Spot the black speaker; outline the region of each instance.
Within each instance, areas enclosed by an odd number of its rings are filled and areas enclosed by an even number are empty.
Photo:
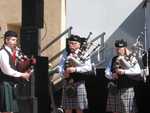
[[[32,27],[22,27],[21,30],[20,38],[21,36],[20,41],[21,49],[23,53],[29,56],[37,56],[38,54],[39,46],[38,42],[39,44],[39,35],[38,28]]]
[[[19,113],[39,113],[37,112],[38,110],[38,106],[37,108],[38,102],[37,96],[36,98],[35,95],[35,75],[33,71],[33,74],[31,76],[29,81],[22,81],[22,83],[21,84],[17,84],[15,90],[15,91],[17,95],[17,100],[19,109]]]
[[[29,27],[34,27],[41,28],[43,27],[43,23],[44,9],[44,0],[22,0],[22,26]]]
[[[35,95],[38,99],[38,113],[50,113],[50,104],[49,89],[48,84],[49,80],[48,75],[48,57],[40,57],[40,56],[35,59],[37,59],[37,63],[35,67]]]
[[[107,94],[106,81],[107,83],[105,76],[104,77],[105,71],[105,69],[103,68],[101,69],[96,69],[96,75],[93,76],[92,74],[90,78],[89,76],[89,80],[88,78],[85,83],[86,83],[87,94],[89,106],[89,112],[100,113],[105,113],[105,109],[107,100]]]
[[[19,113],[38,113],[38,108],[37,103],[37,101],[38,103],[37,98],[20,98],[18,99]]]
[[[16,86],[17,97],[20,98],[34,98],[35,96],[35,76],[34,71],[31,75],[30,79],[28,80],[30,81],[22,80],[21,79],[21,83],[17,85]]]

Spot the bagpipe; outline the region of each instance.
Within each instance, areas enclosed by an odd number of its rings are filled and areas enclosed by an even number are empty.
[[[14,50],[15,51],[14,54],[9,53],[9,52],[3,45],[3,49],[8,53],[8,55],[12,56],[12,63],[11,63],[14,68],[12,68],[20,72],[24,73],[26,72],[30,74],[31,75],[33,71],[33,65],[35,65],[36,61],[34,58],[30,58],[23,54],[20,49],[16,47]],[[2,73],[0,81],[5,81],[3,80],[7,81],[11,81],[13,85],[14,84],[20,84],[24,85],[28,80],[25,80],[19,77],[6,76],[4,73],[3,74],[1,70],[1,75]]]
[[[81,66],[85,64],[85,61],[89,60],[91,55],[98,50],[99,47],[103,45],[99,44],[100,43],[94,43],[99,41],[97,41],[101,36],[102,38],[105,34],[105,32],[104,32],[97,36],[91,39],[91,37],[92,33],[90,32],[88,36],[86,38],[80,37],[81,39],[81,46],[76,54],[77,55],[71,56],[73,55],[68,55],[66,59],[64,65],[66,66],[64,66],[65,68],[70,67],[72,67]],[[50,80],[54,85],[56,87],[56,91],[58,89],[60,89],[60,87],[63,83],[65,79],[66,80],[63,75],[60,75],[59,70],[59,66],[56,66],[56,67],[52,69],[50,68],[49,70]],[[73,79],[80,80],[77,78],[81,78],[79,79],[81,80],[85,78],[85,75],[84,74],[88,75],[95,74],[95,65],[92,64],[91,67],[92,65],[92,71],[90,72],[83,73],[79,73],[73,74],[73,76],[67,80],[71,84],[75,83]],[[67,41],[66,42],[66,54],[68,49]]]
[[[149,61],[150,55],[150,48],[148,51],[145,47],[144,49],[144,40],[143,42],[144,38],[144,35],[142,31],[138,36],[136,40],[136,41],[131,48],[133,52],[133,54],[137,59],[141,67],[141,71],[142,69],[141,73],[144,79],[144,82],[146,82],[146,78],[149,76],[149,72],[150,60]]]
[[[124,57],[124,60],[127,62],[122,62],[119,58],[120,56],[117,57],[113,67],[115,71],[116,67],[117,68],[127,69],[132,67],[133,66],[137,63],[140,65],[141,71],[141,75],[142,79],[146,82],[146,78],[149,74],[149,55],[147,50],[145,49],[144,48],[143,33],[141,32],[137,37],[136,41],[134,41],[136,42],[132,44],[131,49],[131,50],[126,51],[126,53]],[[137,80],[142,80],[138,78]],[[136,77],[135,78],[136,80]]]
[[[86,64],[86,61],[90,60],[90,56],[101,46],[99,43],[95,43],[100,37],[105,35],[105,33],[103,33],[97,37],[94,38],[90,40],[90,38],[92,34],[91,32],[90,32],[87,38],[80,37],[81,41],[81,44],[79,49],[74,52],[76,53],[72,54],[73,53],[68,54],[68,55],[65,62],[65,69],[71,67],[75,67],[87,65],[89,64]],[[78,82],[82,81],[86,79],[84,74],[91,73],[89,72],[81,73],[75,72],[74,73],[70,73],[72,74],[67,78],[65,78],[66,83],[67,85],[65,86],[66,94],[71,97],[71,96],[75,96],[76,92],[76,82]],[[95,70],[92,66],[94,65],[91,64],[91,68],[94,70],[90,70],[95,72]]]
[[[104,46],[101,44],[97,43],[95,43],[99,41],[97,40],[103,37],[104,37],[105,33],[106,32],[104,32],[97,36],[91,39],[92,32],[90,32],[87,38],[85,38],[81,37],[81,46],[76,56],[77,56],[77,58],[71,57],[73,56],[68,56],[67,60],[74,63],[74,65],[80,65],[84,64],[86,60],[90,59],[90,57],[99,49],[97,48]]]
[[[103,38],[105,34],[105,32],[104,32],[97,36],[93,38],[91,38],[92,32],[90,32],[87,38],[81,37],[79,37],[81,41],[80,42],[81,44],[79,49],[75,51],[76,52],[72,55],[73,54],[68,54],[65,62],[65,66],[63,67],[73,67],[86,65],[86,63],[85,65],[86,61],[91,61],[91,56],[97,51],[98,51],[99,48],[104,46],[102,42],[103,42]],[[81,73],[73,74],[76,75],[75,79],[76,77],[77,79],[77,75],[82,75],[84,76],[85,73],[87,75],[91,74],[95,74],[96,76],[96,65],[93,63],[91,63],[91,68],[93,69],[89,72]],[[101,43],[99,43],[98,39],[101,39]],[[69,53],[68,50],[67,52]],[[79,77],[82,78],[81,76]]]
[[[20,72],[29,72],[33,71],[33,67],[36,63],[36,59],[32,56],[33,57],[29,57],[23,53],[20,49],[16,50],[18,51],[18,53],[16,57],[16,69]]]
[[[112,76],[113,79],[109,80],[108,85],[109,86],[107,86],[109,90],[112,95],[116,95],[117,94],[119,90],[118,89],[124,88],[128,88],[133,86],[135,85],[137,81],[142,80],[144,79],[140,77],[142,76],[138,75],[132,76],[123,74],[123,75],[119,73],[118,72],[119,69],[127,69],[131,68],[137,64],[138,63],[136,59],[135,60],[135,56],[131,53],[127,54],[126,54],[122,56],[117,56],[113,57],[112,62],[111,68]]]
[[[131,47],[131,51],[130,51],[124,56],[124,60],[127,62],[123,62],[119,57],[121,56],[118,56],[113,60],[112,65],[112,72],[115,73],[115,70],[120,69],[128,69],[133,67],[137,63],[139,64],[141,69],[141,73],[138,75],[134,76],[130,75],[125,76],[121,76],[115,77],[118,79],[112,79],[114,80],[110,81],[108,85],[109,89],[111,89],[112,94],[116,94],[118,87],[118,81],[121,81],[120,84],[123,84],[123,81],[120,80],[126,79],[128,82],[131,81],[130,84],[135,83],[139,81],[143,81],[146,82],[147,80],[148,75],[149,77],[149,53],[148,51],[144,49],[144,47],[142,39],[142,34],[139,34],[137,38],[135,44],[134,42],[132,46]],[[124,85],[120,85],[121,87]]]

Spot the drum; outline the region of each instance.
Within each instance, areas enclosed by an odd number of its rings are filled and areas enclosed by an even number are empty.
[[[64,82],[63,76],[60,75],[60,73],[55,73],[49,77],[50,81],[53,83],[55,91],[56,90],[62,89]]]

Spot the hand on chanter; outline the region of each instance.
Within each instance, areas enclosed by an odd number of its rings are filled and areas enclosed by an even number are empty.
[[[67,69],[66,67],[64,74],[65,78],[66,78],[70,77],[71,73],[74,73],[76,69],[75,67],[68,67]]]
[[[118,73],[112,73],[112,78],[114,79],[118,79],[119,78],[117,74]]]
[[[77,70],[76,69],[75,67],[69,67],[67,68],[66,69],[67,73],[73,73]]]
[[[21,78],[27,80],[28,82],[31,75],[31,73],[26,72],[22,74],[21,77]]]
[[[124,56],[118,56],[117,60],[118,60],[122,61],[120,60],[124,59]]]
[[[125,70],[123,69],[116,69],[116,73],[119,75],[124,75],[125,74]]]

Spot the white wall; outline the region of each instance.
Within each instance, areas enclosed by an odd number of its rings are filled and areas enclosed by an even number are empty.
[[[106,37],[109,37],[117,28],[129,15],[142,1],[143,0],[66,0],[66,8],[67,26],[73,26],[73,28],[72,32],[86,37],[87,36],[89,32],[93,32],[94,35],[97,35],[104,31],[106,32]]]

